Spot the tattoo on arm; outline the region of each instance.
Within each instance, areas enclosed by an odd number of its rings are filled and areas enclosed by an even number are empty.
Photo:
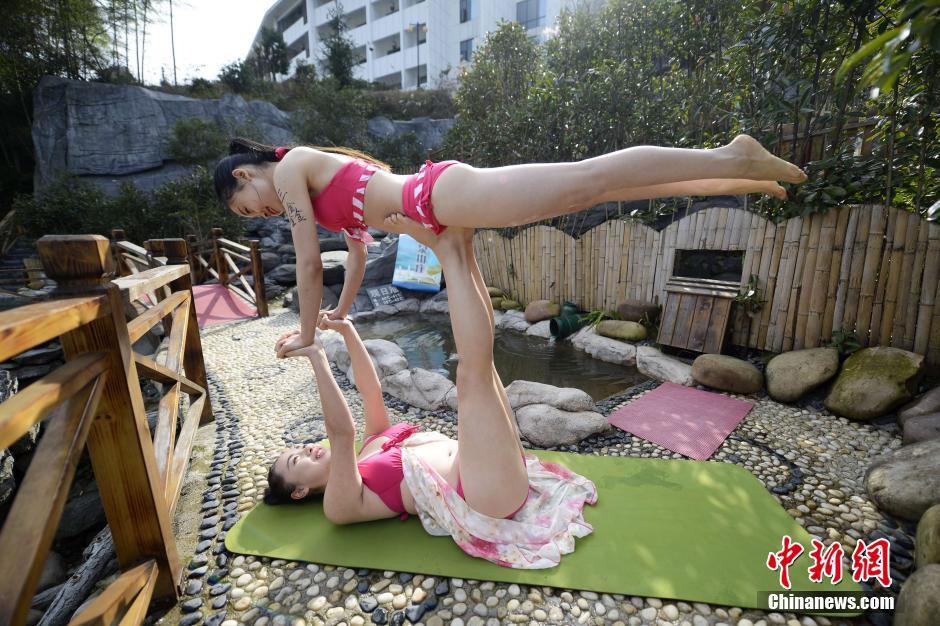
[[[292,201],[289,200],[285,191],[278,189],[277,192],[281,203],[285,206],[286,212],[292,227],[303,221],[307,221],[305,217]]]

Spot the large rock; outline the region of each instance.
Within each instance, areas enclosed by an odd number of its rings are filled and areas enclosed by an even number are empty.
[[[13,473],[14,465],[14,456],[6,449],[0,451],[0,505],[4,505],[10,500],[16,489],[16,481]]]
[[[367,123],[367,130],[371,135],[385,139],[402,136],[408,133],[413,133],[423,148],[429,151],[438,149],[442,145],[444,136],[455,123],[454,119],[434,119],[427,117],[419,117],[408,121],[392,120],[383,116],[377,116],[370,119]]]
[[[60,555],[53,551],[50,551],[44,563],[39,582],[36,588],[37,592],[50,588],[64,581],[67,577],[64,561]]]
[[[394,266],[398,248],[398,236],[389,236],[379,246],[369,245],[369,257],[366,263],[366,267],[361,287],[372,287],[389,284],[393,281]]]
[[[118,194],[121,183],[129,181],[146,193],[192,170],[174,163],[168,151],[168,142],[177,121],[195,118],[217,123],[230,132],[251,125],[256,139],[273,144],[285,144],[294,142],[288,114],[264,101],[247,102],[239,96],[228,94],[217,100],[203,100],[149,90],[142,87],[73,80],[47,76],[41,79],[34,93],[33,112],[33,143],[35,147],[35,190],[40,191],[60,173],[65,172],[95,183],[109,194]]]
[[[915,567],[919,569],[931,564],[940,564],[940,503],[930,507],[918,521],[915,540]]]
[[[940,412],[937,413],[917,416],[908,418],[903,425],[903,434],[902,443],[906,445],[935,438],[940,437]]]
[[[261,255],[263,270],[266,273],[272,270],[282,263],[282,257],[278,253],[272,252],[262,252]]]
[[[564,411],[546,404],[533,404],[522,407],[514,413],[522,436],[533,444],[543,447],[550,447],[575,444],[592,435],[606,431],[610,427],[605,417],[598,413],[590,411],[572,412]]]
[[[617,311],[621,318],[628,321],[639,322],[645,317],[651,320],[655,319],[659,313],[659,305],[638,300],[627,300],[617,306]]]
[[[321,260],[323,267],[323,285],[328,286],[343,284],[345,276],[345,268],[348,252],[340,251],[329,252],[321,253]]]
[[[288,286],[292,286],[296,284],[296,264],[283,264],[278,266],[266,274],[266,278],[280,285]]]
[[[741,394],[750,394],[755,393],[763,387],[763,375],[755,366],[746,361],[725,355],[715,354],[703,354],[694,360],[692,366],[692,376],[698,383],[720,390]]]
[[[516,310],[520,310],[521,312],[522,306],[518,301],[508,298],[504,298],[500,301],[499,308],[505,311]]]
[[[433,296],[420,302],[419,309],[421,313],[440,313],[449,314],[449,304],[447,290],[445,289]]]
[[[554,339],[551,333],[550,324],[550,320],[544,320],[533,324],[525,331],[527,335],[531,335],[545,339],[553,340]]]
[[[395,374],[408,367],[408,363],[403,351],[396,343],[381,339],[368,339],[363,342],[372,360],[379,379]],[[355,381],[348,350],[340,349],[335,351],[335,360],[337,367],[344,371],[351,382],[355,383]]]
[[[645,327],[638,323],[632,321],[604,320],[599,323],[596,328],[597,334],[606,337],[626,341],[641,341],[647,337],[647,333]]]
[[[866,487],[871,497],[880,508],[898,517],[916,522],[928,508],[940,502],[940,439],[933,439],[903,447],[874,461],[867,470],[865,478]]]
[[[499,321],[495,321],[495,327],[504,330],[512,330],[520,332],[524,332],[529,328],[530,324],[525,320],[525,316],[522,311],[514,310],[504,312]]]
[[[691,366],[680,360],[664,354],[656,348],[651,346],[636,346],[636,357],[637,367],[640,372],[651,379],[688,386],[694,386],[695,382],[692,376]]]
[[[559,304],[546,300],[536,300],[529,303],[525,309],[525,318],[528,323],[533,324],[556,317],[560,314],[561,308]]]
[[[600,360],[630,367],[636,365],[636,347],[631,344],[598,335],[594,326],[585,326],[571,337],[572,344],[577,348],[586,352],[594,358]]]
[[[338,304],[338,296],[329,289],[323,289],[321,297],[321,309],[326,310],[334,309]],[[284,303],[292,311],[299,314],[300,310],[299,295],[296,287],[292,287],[285,296]]]
[[[932,564],[914,572],[904,583],[898,596],[893,621],[893,626],[936,626],[938,617],[940,613],[940,565]]]
[[[565,411],[595,411],[595,403],[589,394],[577,388],[563,388],[537,382],[522,380],[516,380],[506,387],[506,392],[513,410],[532,404],[546,404]]]
[[[794,402],[808,392],[830,380],[839,370],[839,355],[837,349],[821,347],[794,351],[781,354],[768,361],[765,372],[768,394],[775,400],[782,402]]]
[[[411,405],[422,409],[431,410],[444,406],[448,406],[449,396],[455,387],[454,383],[444,376],[435,372],[419,368],[402,370],[396,374],[382,378],[382,387],[385,392]]]
[[[103,527],[106,521],[105,514],[98,489],[91,489],[69,498],[65,505],[59,526],[55,535],[56,540],[63,540],[78,536],[88,530]]]
[[[879,346],[863,349],[851,355],[844,363],[842,369],[824,402],[826,408],[837,414],[857,420],[867,421],[883,415],[912,398],[923,370],[924,356],[896,348]]]
[[[901,408],[898,412],[898,421],[902,425],[907,418],[940,412],[940,386],[937,386],[916,398]]]

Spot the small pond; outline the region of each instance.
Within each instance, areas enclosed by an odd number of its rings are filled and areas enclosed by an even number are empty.
[[[567,341],[555,342],[514,331],[497,329],[495,334],[494,357],[496,368],[505,386],[518,379],[535,381],[562,387],[574,387],[584,390],[597,401],[647,380],[635,367],[626,367],[597,360],[577,349]],[[396,316],[370,321],[357,322],[356,327],[363,339],[385,339],[397,343],[404,351],[410,366],[438,371],[455,381],[457,363],[456,350],[448,317],[443,315],[400,314]]]

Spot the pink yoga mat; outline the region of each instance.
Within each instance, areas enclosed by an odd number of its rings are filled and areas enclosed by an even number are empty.
[[[197,319],[200,328],[230,321],[254,317],[257,313],[256,308],[224,286],[220,285],[200,285],[192,287],[196,308]]]
[[[707,460],[751,409],[752,403],[731,398],[724,395],[666,382],[650,392],[632,401],[609,416],[608,421],[615,426],[670,450],[698,460]]]

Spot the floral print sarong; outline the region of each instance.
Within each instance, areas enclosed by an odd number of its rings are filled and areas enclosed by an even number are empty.
[[[510,519],[493,518],[474,511],[438,473],[409,448],[431,440],[435,433],[419,433],[412,436],[402,448],[402,463],[405,479],[412,495],[422,524],[426,531],[437,536],[450,535],[461,549],[472,556],[480,557],[502,566],[523,569],[549,568],[559,564],[562,555],[575,551],[575,539],[589,535],[594,529],[582,516],[584,504],[595,504],[597,497],[596,487],[591,481],[557,464],[543,461],[529,454],[525,458],[530,487],[528,498],[522,508]]]

